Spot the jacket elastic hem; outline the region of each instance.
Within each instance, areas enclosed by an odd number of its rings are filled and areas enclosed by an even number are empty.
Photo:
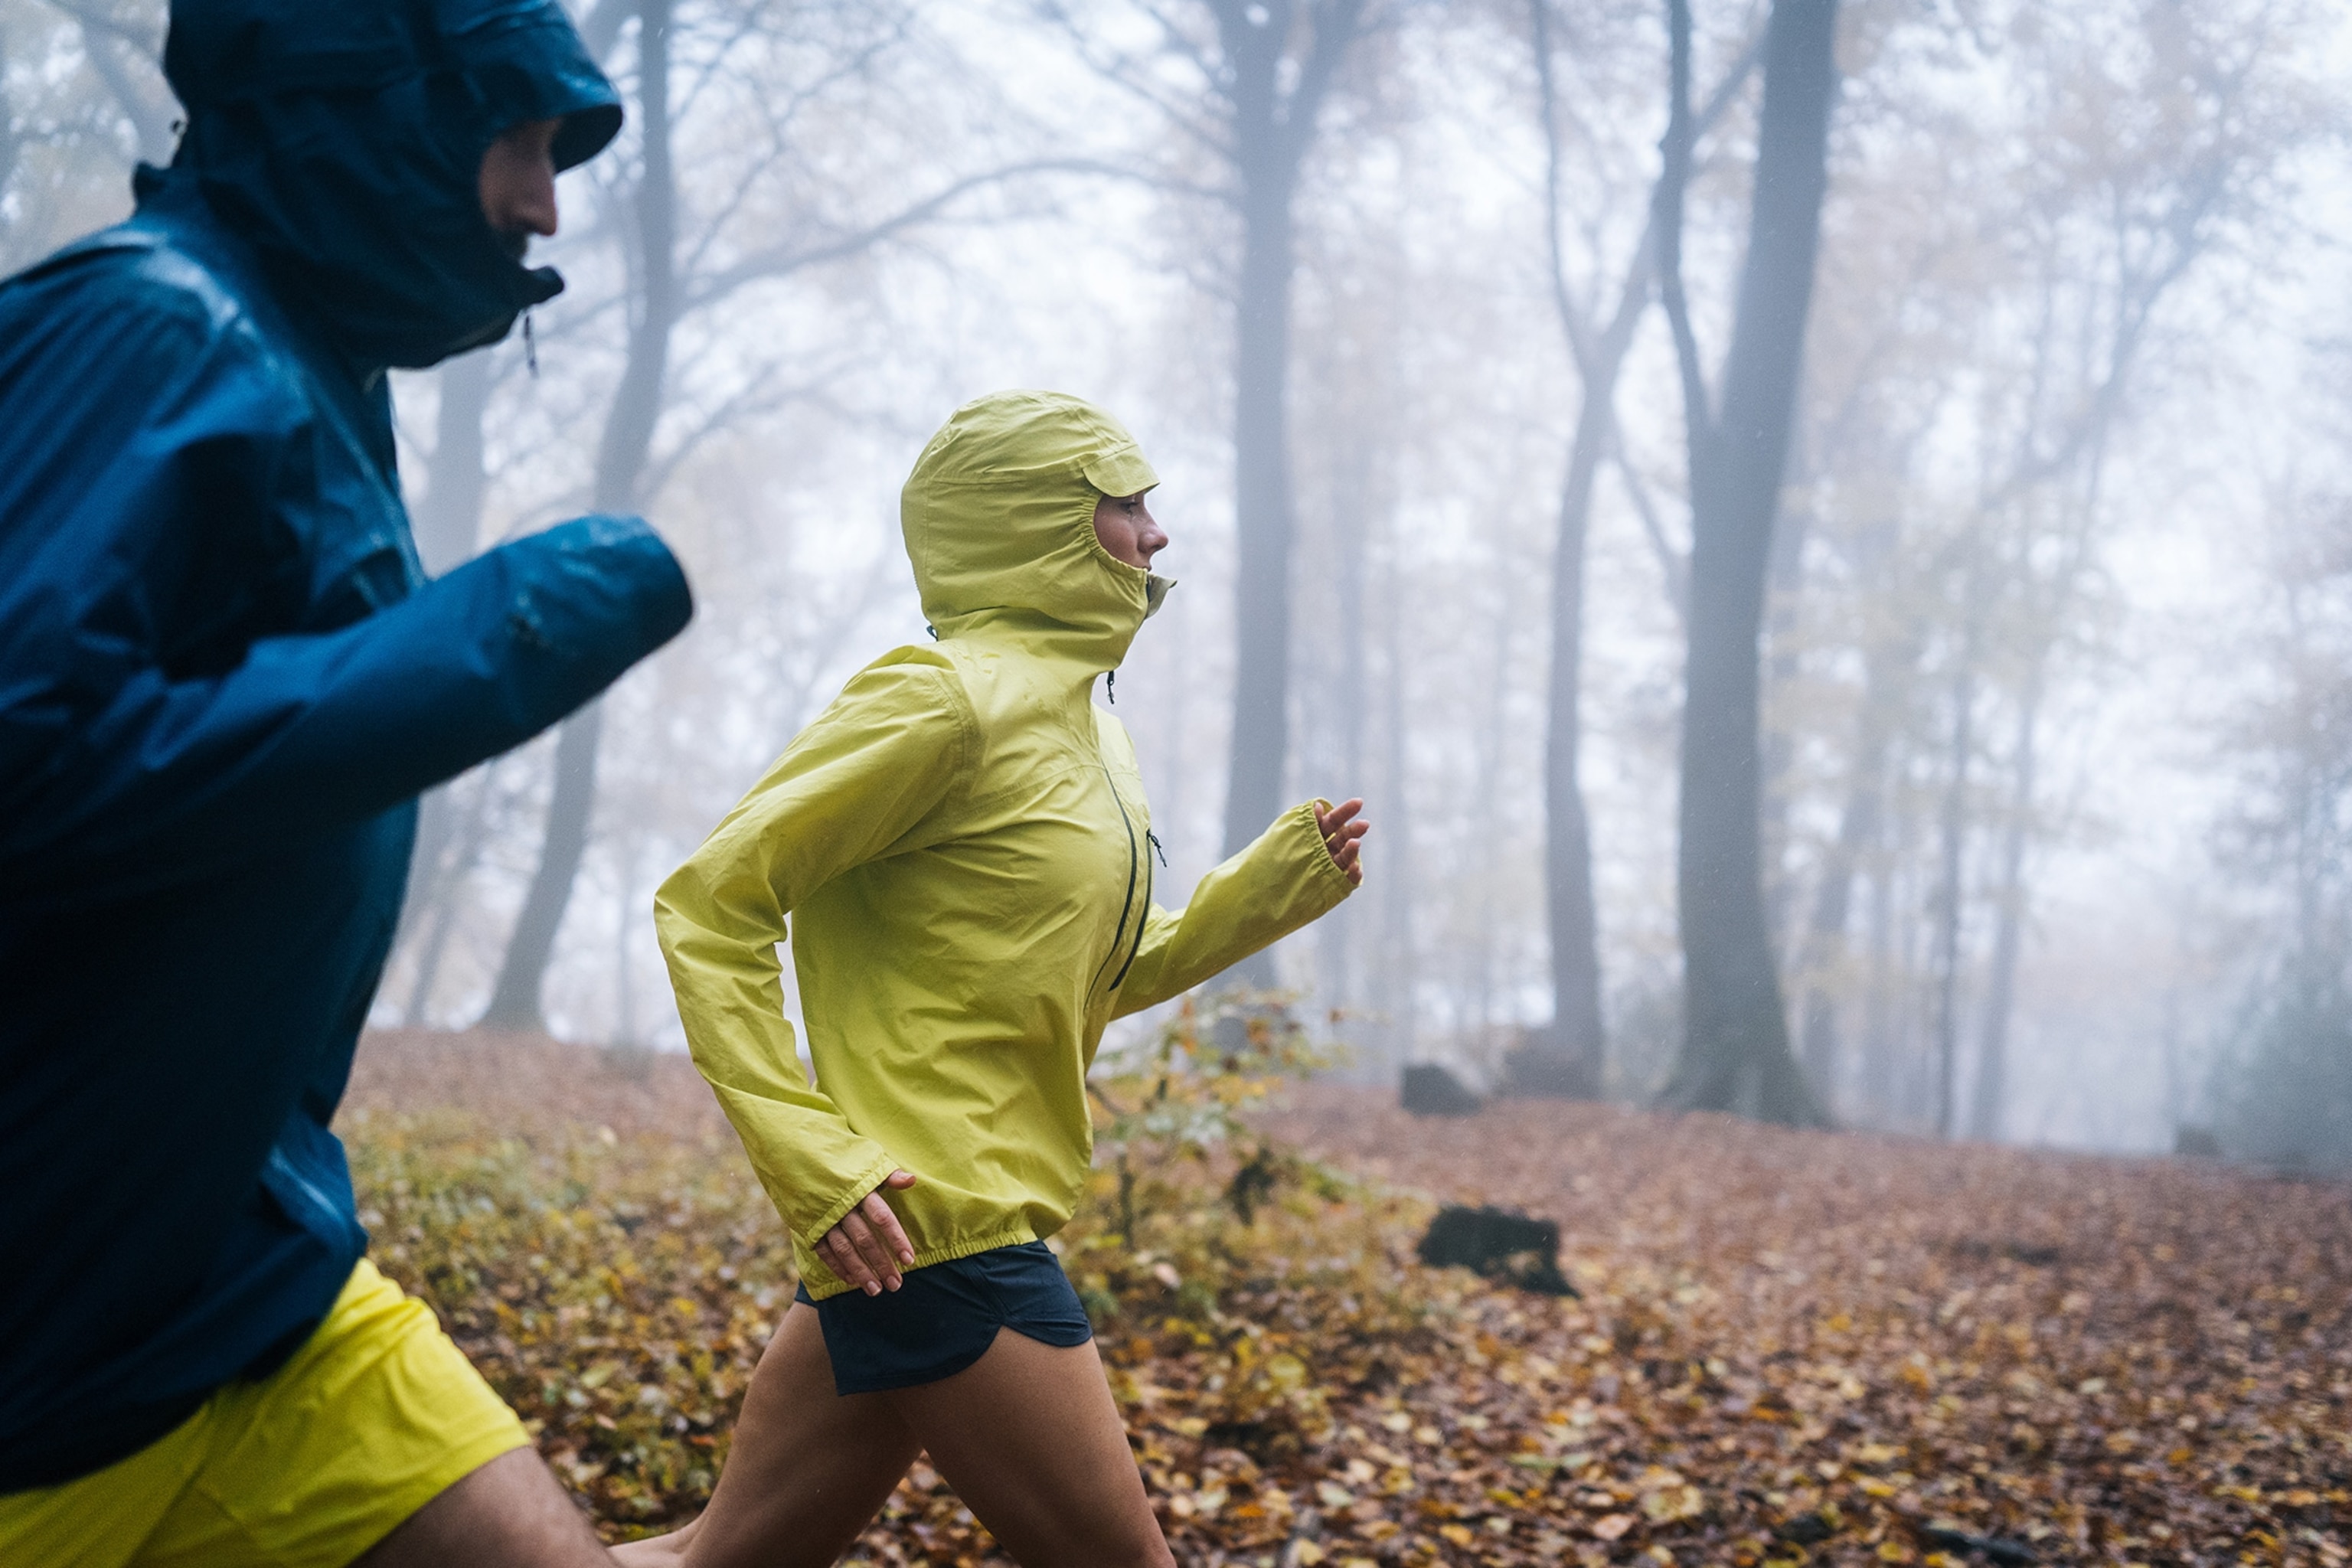
[[[893,1173],[902,1168],[886,1155],[866,1168],[847,1184],[845,1195],[824,1210],[803,1233],[798,1226],[794,1226],[796,1236],[805,1234],[806,1245],[813,1253],[814,1245],[834,1228],[867,1196],[880,1189]]]
[[[958,1259],[999,1247],[1022,1245],[1038,1240],[1033,1226],[1024,1223],[1010,1229],[978,1237],[962,1239],[918,1252],[914,1264],[904,1266],[902,1272]],[[800,1285],[806,1289],[812,1300],[821,1300],[847,1292],[854,1288],[836,1279],[822,1285],[803,1271]]]

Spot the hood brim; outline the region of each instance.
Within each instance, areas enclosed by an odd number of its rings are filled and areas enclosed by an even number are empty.
[[[587,52],[584,43],[562,13],[533,8],[521,14],[494,15],[446,39],[455,63],[484,96],[498,131],[534,119],[562,121],[551,150],[558,172],[577,166],[604,149],[621,130],[625,113],[614,89]]]

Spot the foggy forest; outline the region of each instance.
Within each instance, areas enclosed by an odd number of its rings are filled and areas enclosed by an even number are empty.
[[[344,1124],[379,1261],[433,1300],[613,1540],[679,1521],[707,1499],[744,1377],[790,1289],[790,1252],[690,1062],[653,925],[653,891],[856,670],[927,629],[899,539],[898,489],[929,433],[965,399],[1003,386],[1067,390],[1119,413],[1156,463],[1172,591],[1101,700],[1132,732],[1166,859],[1167,902],[1301,798],[1366,801],[1365,883],[1335,914],[1187,999],[1114,1026],[1098,1066],[1096,1199],[1063,1243],[1179,1561],[1241,1563],[2352,1561],[2352,16],[2322,0],[583,0],[570,9],[627,103],[620,142],[562,184],[562,230],[536,249],[570,285],[503,343],[394,381],[403,486],[427,571],[584,511],[642,512],[680,554],[698,601],[690,629],[559,728],[431,793]],[[156,0],[0,0],[0,272],[128,213],[133,164],[169,163],[176,136]],[[1433,1207],[1458,1201],[1556,1222],[1559,1286],[1413,1260]],[[1006,1562],[919,1463],[856,1561]]]

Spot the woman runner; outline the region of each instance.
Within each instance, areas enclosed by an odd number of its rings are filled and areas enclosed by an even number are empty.
[[[656,917],[689,1044],[791,1231],[803,1285],[755,1372],[711,1505],[682,1531],[616,1552],[623,1563],[830,1564],[867,1524],[920,1450],[1015,1559],[1033,1568],[1171,1563],[1075,1291],[1044,1240],[1069,1220],[1092,1156],[1085,1079],[1108,1021],[1170,999],[1334,908],[1360,880],[1360,802],[1302,804],[1200,882],[1187,908],[1172,914],[1151,903],[1154,840],[1132,748],[1120,723],[1090,700],[1170,585],[1147,569],[1167,539],[1143,500],[1158,479],[1126,430],[1103,410],[1067,395],[1016,391],[980,398],[959,410],[927,446],[902,493],[902,531],[936,644],[898,648],[863,670],[658,892]],[[803,1074],[782,1009],[777,951],[789,918],[815,1084]]]

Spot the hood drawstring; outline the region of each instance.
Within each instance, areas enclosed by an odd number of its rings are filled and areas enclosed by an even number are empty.
[[[1146,837],[1151,849],[1158,858],[1162,868],[1165,868],[1168,865],[1163,847],[1153,831],[1147,827]]]
[[[522,314],[522,331],[528,372],[531,379],[535,381],[539,378],[539,364],[536,357],[535,338],[533,328],[533,311],[527,310]]]
[[[1106,672],[1106,695],[1112,705],[1116,704],[1115,684],[1116,669]]]
[[[929,637],[935,641],[939,640],[940,634],[935,625],[926,623],[925,629]]]

